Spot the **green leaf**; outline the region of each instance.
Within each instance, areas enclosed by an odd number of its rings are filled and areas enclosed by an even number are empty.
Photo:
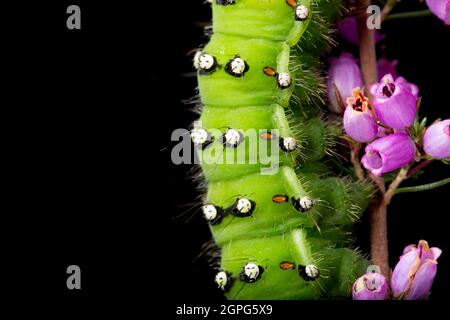
[[[411,134],[413,139],[417,144],[421,146],[422,144],[422,138],[426,130],[426,125],[427,119],[425,116],[420,122],[418,117],[417,117],[411,129]]]
[[[450,183],[450,178],[446,178],[446,179],[431,183],[417,186],[400,188],[396,190],[396,194],[401,193],[417,192],[430,190],[439,187],[443,186],[449,183]]]
[[[424,17],[432,15],[432,12],[429,10],[418,10],[420,11],[405,12],[393,14],[389,15],[386,19],[387,20],[402,19],[409,18],[413,18]]]

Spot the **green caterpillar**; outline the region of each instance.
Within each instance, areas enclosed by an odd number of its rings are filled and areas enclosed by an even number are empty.
[[[373,190],[370,184],[355,182],[349,177],[338,177],[328,166],[327,158],[341,132],[340,126],[326,120],[321,111],[324,89],[320,58],[331,47],[330,25],[341,9],[341,1],[323,0],[216,0],[212,2],[213,14],[213,33],[209,43],[194,56],[194,65],[197,69],[202,111],[201,119],[190,132],[202,161],[202,169],[208,185],[208,190],[202,209],[211,226],[211,230],[221,258],[215,281],[229,299],[316,299],[350,296],[353,281],[364,272],[369,263],[356,251],[345,247],[352,245],[351,229],[369,203]]]

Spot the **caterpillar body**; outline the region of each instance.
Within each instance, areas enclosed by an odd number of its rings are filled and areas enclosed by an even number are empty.
[[[213,0],[212,4],[213,12],[213,33],[208,44],[194,55],[194,65],[198,71],[198,82],[203,114],[190,135],[202,159],[202,168],[208,187],[202,210],[211,227],[215,242],[220,251],[220,263],[214,280],[230,299],[318,299],[330,297],[348,297],[353,281],[367,268],[368,263],[357,251],[347,248],[351,243],[351,229],[369,203],[372,186],[333,174],[326,161],[338,136],[342,133],[340,127],[325,119],[319,107],[324,105],[323,96],[324,89],[320,58],[330,47],[330,25],[342,7],[340,1],[324,0]],[[230,163],[230,159],[235,160],[242,153],[242,161]],[[261,153],[268,145],[269,152]]]

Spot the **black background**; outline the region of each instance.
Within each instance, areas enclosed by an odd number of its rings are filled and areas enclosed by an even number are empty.
[[[113,310],[127,301],[152,305],[170,303],[164,310],[171,316],[175,306],[184,303],[221,302],[223,298],[212,282],[213,272],[201,258],[193,262],[203,244],[210,237],[207,225],[195,209],[173,220],[196,202],[197,194],[188,176],[189,166],[175,166],[170,163],[170,134],[174,128],[187,128],[196,116],[181,101],[194,95],[196,81],[192,74],[190,51],[207,40],[200,25],[209,20],[210,12],[202,0],[177,2],[87,1],[68,1],[20,3],[3,11],[4,23],[7,82],[4,87],[6,112],[12,114],[4,117],[6,143],[12,149],[7,153],[7,203],[4,245],[9,255],[3,265],[7,268],[4,281],[12,286],[8,297],[21,299],[24,295],[36,300],[57,301],[61,306],[107,305]],[[445,46],[450,34],[438,19],[432,17],[406,21],[386,23],[384,31],[390,35],[385,42],[389,58],[400,60],[399,73],[420,87],[423,97],[422,114],[432,119],[450,116],[446,97],[449,48]],[[391,265],[394,265],[404,246],[423,238],[443,249],[431,300],[448,299],[449,267],[447,226],[444,222],[448,209],[449,187],[421,193],[398,195],[389,209]],[[68,291],[65,285],[67,265],[78,264],[82,271],[82,291]],[[77,3],[82,9],[82,30],[67,30],[66,25],[66,7]],[[432,164],[419,182],[430,182],[445,176],[443,164]],[[367,222],[363,221],[359,228],[361,249],[368,251]]]
[[[448,59],[450,48],[444,44],[450,40],[450,29],[445,27],[442,22],[434,17],[418,19],[387,21],[380,32],[387,35],[384,41],[378,44],[379,56],[383,53],[391,60],[399,59],[398,73],[419,86],[423,100],[420,114],[427,117],[431,122],[438,118],[449,118],[450,114],[444,95],[448,87],[447,77],[449,68]],[[395,197],[389,209],[389,228],[390,264],[394,267],[406,244],[416,243],[421,239],[426,239],[430,245],[442,248],[444,252],[439,261],[439,270],[435,282],[431,299],[447,299],[449,278],[448,270],[449,264],[448,256],[445,252],[448,245],[447,226],[445,222],[447,210],[446,198],[450,195],[448,186],[442,188],[420,193],[401,194]],[[183,215],[173,220],[174,234],[178,240],[173,243],[172,250],[182,256],[183,267],[190,275],[190,285],[180,289],[178,293],[180,300],[192,299],[217,301],[221,296],[213,282],[214,273],[205,261],[195,259],[199,253],[202,244],[210,238],[207,226],[199,212],[192,209],[186,213],[193,201],[198,206],[194,199],[197,194],[193,189],[194,185],[189,182],[187,168],[172,166],[170,170],[172,179],[170,183],[172,192],[178,194],[174,216]],[[406,181],[404,185],[412,185],[430,182],[449,176],[449,169],[441,163],[433,163],[425,172],[418,181]],[[210,14],[206,7],[199,4],[186,19],[186,25],[197,25],[208,20]],[[187,52],[194,46],[202,43],[202,28],[191,28],[182,38],[187,39],[187,43],[180,46]],[[195,115],[185,111],[185,107],[180,105],[172,124],[172,128],[187,127]],[[366,217],[358,226],[359,244],[363,252],[369,252],[368,222]],[[195,86],[195,79],[180,78],[183,89],[180,97],[192,97],[192,90]],[[401,4],[394,12],[427,8],[420,4]],[[191,71],[190,59],[184,58],[180,68],[184,72]],[[344,44],[344,48],[357,54],[354,47]]]

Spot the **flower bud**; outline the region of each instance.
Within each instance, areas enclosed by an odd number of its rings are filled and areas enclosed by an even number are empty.
[[[423,144],[425,152],[429,155],[437,159],[450,158],[450,118],[436,123],[427,128],[423,138]]]
[[[365,155],[363,156],[361,161],[364,167],[368,170],[375,176],[380,176],[384,173],[393,171],[400,168],[414,160],[416,150],[415,145],[411,138],[406,133],[395,133],[378,139],[365,147]]]
[[[426,0],[426,4],[427,4],[431,12],[435,15],[440,19],[443,20],[446,25],[450,25],[450,0]]]
[[[368,107],[368,101],[359,87],[356,87],[352,93],[352,97],[347,98],[347,107],[345,111],[343,120],[345,132],[356,141],[361,142],[368,142],[373,140],[378,135],[378,127],[376,121]]]
[[[391,74],[384,75],[379,83],[372,85],[371,92],[374,96],[374,110],[379,120],[384,124],[396,129],[404,128],[412,125],[416,117],[417,112],[417,108],[416,104],[418,95],[418,87],[409,83],[402,77],[398,77],[395,82]]]
[[[362,87],[363,81],[360,68],[351,54],[347,53],[343,53],[338,59],[334,58],[331,60],[330,67],[328,71],[328,80],[327,82],[328,96],[330,103],[330,111],[340,114],[345,110],[345,100],[352,95],[353,88],[358,87]]]
[[[386,300],[388,296],[388,287],[387,282],[384,276],[378,273],[374,273],[370,272],[357,279],[352,288],[352,292],[353,300]]]
[[[391,283],[391,287],[394,297],[394,298],[408,300],[421,300],[427,298],[430,292],[437,270],[437,261],[436,261],[442,252],[439,248],[429,248],[428,243],[421,239],[418,246],[410,245],[405,248],[403,253],[392,274]]]

